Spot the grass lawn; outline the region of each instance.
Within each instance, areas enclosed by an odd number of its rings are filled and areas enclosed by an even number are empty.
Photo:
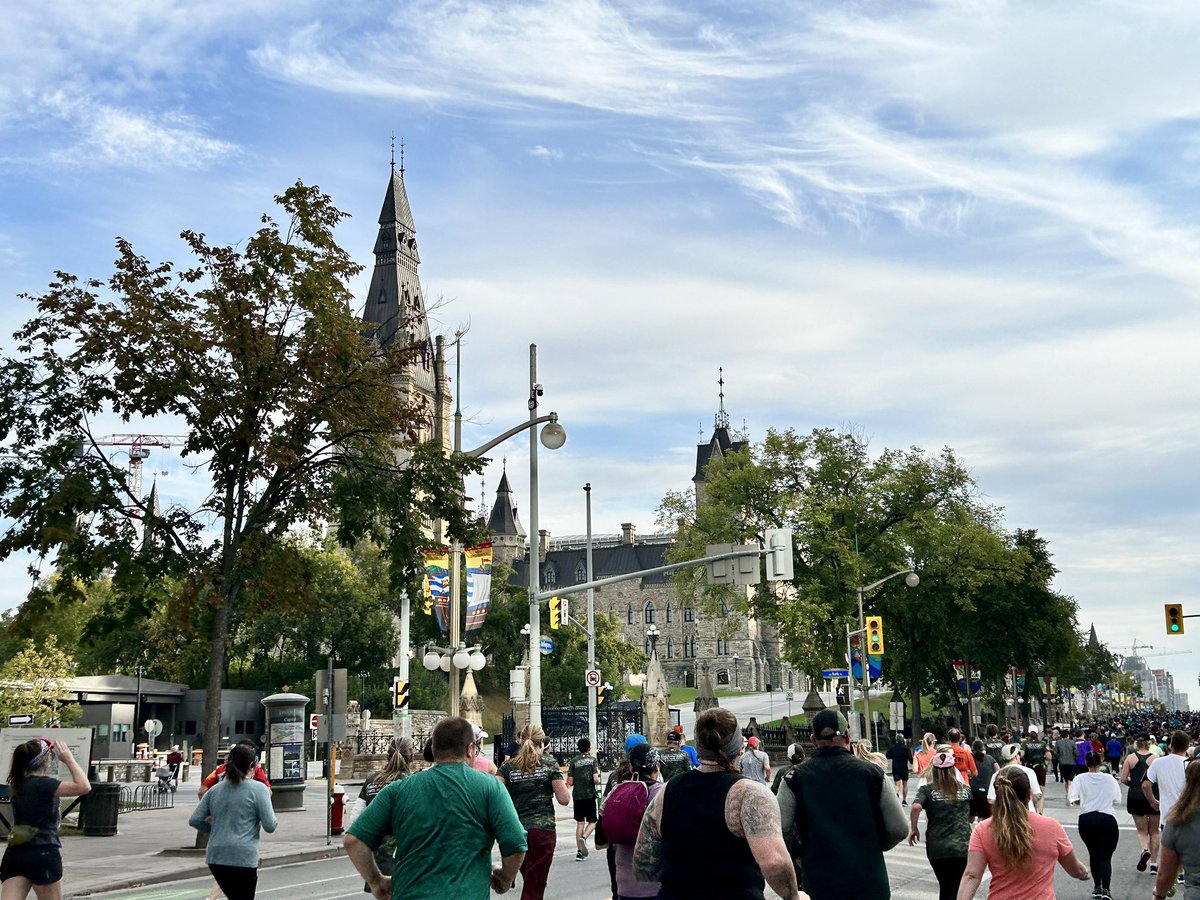
[[[670,705],[691,705],[699,694],[699,688],[671,687]],[[624,699],[641,700],[641,687],[625,685]],[[753,692],[732,690],[717,690],[715,694],[717,698],[738,696]]]

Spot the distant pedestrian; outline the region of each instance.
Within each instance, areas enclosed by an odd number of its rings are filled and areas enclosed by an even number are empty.
[[[540,726],[532,725],[523,730],[524,740],[515,757],[501,766],[498,776],[507,788],[521,823],[526,828],[528,848],[520,869],[522,876],[521,900],[542,900],[556,845],[556,829],[553,802],[566,806],[572,802],[562,772],[555,758],[547,753],[548,739]]]
[[[589,855],[587,841],[595,829],[597,821],[597,798],[600,775],[598,762],[591,750],[591,741],[587,738],[580,738],[577,742],[578,755],[567,763],[567,787],[571,790],[573,806],[573,815],[576,825],[577,862],[586,860]]]
[[[967,784],[971,775],[978,773],[971,750],[963,744],[964,736],[961,730],[955,727],[948,730],[947,737],[955,762],[955,767],[961,775],[963,783]]]
[[[972,820],[982,820],[991,816],[991,808],[987,797],[993,775],[999,768],[998,762],[985,752],[986,748],[982,740],[977,739],[973,742],[972,749],[973,756],[976,766],[977,774],[968,781],[971,789],[971,812]]]
[[[994,804],[997,796],[996,783],[1002,775],[1010,774],[1014,770],[1019,770],[1026,776],[1030,784],[1031,794],[1029,810],[1041,813],[1044,808],[1044,795],[1033,771],[1023,764],[1023,752],[1021,745],[1013,743],[1004,746],[1001,752],[1002,766],[992,777],[988,792],[988,800]]]
[[[923,735],[920,749],[916,750],[914,754],[914,760],[915,772],[919,777],[923,776],[925,768],[936,752],[936,737],[933,733],[927,732]]]
[[[880,767],[854,757],[849,750],[848,727],[844,716],[835,709],[824,709],[812,717],[812,739],[817,748],[810,758],[787,775],[778,795],[780,815],[797,845],[805,888],[815,900],[887,900],[891,895],[884,853],[909,835],[909,825],[893,788]]]
[[[1040,737],[1038,729],[1034,726],[1029,726],[1028,735],[1022,746],[1025,765],[1033,770],[1040,787],[1044,788],[1046,783],[1047,747],[1045,740]]]
[[[634,841],[612,841],[615,851],[616,875],[619,900],[631,900],[658,897],[661,887],[657,881],[643,881],[638,879],[634,870],[634,853],[636,842],[636,835]],[[634,747],[630,754],[630,763],[633,774],[633,781],[641,781],[645,786],[644,791],[647,804],[667,786],[661,780],[658,762],[661,754],[647,743]],[[637,787],[633,784],[627,790]]]
[[[434,898],[441,900],[489,900],[492,891],[505,894],[512,886],[525,853],[526,836],[508,794],[498,780],[471,768],[474,738],[471,724],[461,717],[446,717],[435,726],[430,742],[435,760],[430,768],[386,785],[349,829],[343,841],[349,859],[371,887],[375,900]],[[397,843],[393,877],[384,876],[379,870],[372,851],[390,834]],[[498,844],[502,865],[492,868],[492,850]]]
[[[166,763],[171,772],[171,779],[176,788],[178,787],[183,762],[184,758],[179,745],[173,745],[166,758]]]
[[[754,781],[764,784],[770,783],[771,767],[767,754],[759,749],[759,739],[752,735],[746,741],[746,748],[739,761],[742,775]]]
[[[1067,731],[1056,743],[1057,755],[1059,773],[1061,780],[1064,784],[1064,796],[1069,797],[1070,784],[1078,770],[1075,765],[1075,741]]]
[[[1089,862],[1094,883],[1093,898],[1111,898],[1112,857],[1120,840],[1115,805],[1121,801],[1120,784],[1114,777],[1099,770],[1104,759],[1093,751],[1086,757],[1087,771],[1076,776],[1072,784],[1069,802],[1080,806],[1078,825],[1079,834],[1089,852]]]
[[[222,762],[208,776],[204,778],[198,790],[198,797],[202,798],[208,790],[212,788],[225,776],[226,764]],[[252,776],[253,780],[260,782],[267,788],[269,796],[271,790],[271,785],[268,777],[261,765],[255,762]],[[238,742],[235,746],[242,746],[250,750],[257,760],[258,747],[252,740],[244,739]]]
[[[635,777],[629,757],[635,747],[649,743],[643,735],[635,733],[627,736],[624,745],[624,754],[608,777],[603,793],[604,800],[622,783]],[[595,834],[595,841],[597,848],[603,847],[606,852],[606,862],[609,873],[612,900],[620,900],[616,872],[616,846],[604,836],[604,827],[602,820],[597,823]]]
[[[260,828],[270,833],[277,828],[277,819],[271,805],[270,792],[265,786],[249,777],[256,764],[256,753],[240,742],[230,750],[222,780],[204,794],[188,821],[191,826],[210,835],[206,850],[206,861],[221,890],[229,900],[253,900],[256,892]]]
[[[896,793],[901,797],[902,806],[907,806],[907,785],[913,759],[912,754],[903,735],[898,733],[895,739],[885,754],[890,763],[891,769],[891,775]]]
[[[658,753],[661,777],[664,782],[668,781],[674,776],[683,772],[690,771],[693,767],[690,756],[681,748],[681,733],[671,730],[666,737],[667,744],[666,749]]]
[[[679,776],[652,798],[644,816],[634,852],[634,868],[639,880],[661,882],[660,900],[696,900],[700,898],[763,898],[765,880],[783,900],[808,900],[797,888],[794,868],[784,841],[777,804],[766,786],[737,774],[735,761],[745,745],[735,716],[725,708],[714,707],[699,713],[694,731],[702,766]]]
[[[1149,740],[1144,734],[1136,741],[1133,751],[1126,755],[1120,774],[1120,783],[1127,785],[1126,809],[1134,821],[1141,851],[1136,867],[1137,871],[1145,871],[1149,863],[1152,874],[1158,871],[1159,854],[1160,818],[1158,812],[1153,808],[1141,788],[1150,764],[1156,758],[1149,751]]]
[[[682,726],[678,725],[673,727],[673,732],[679,735],[680,749],[687,754],[691,762],[692,769],[699,767],[699,759],[696,749],[688,743],[684,732]]]
[[[7,846],[0,864],[0,879],[3,883],[1,896],[6,900],[24,900],[32,889],[39,900],[56,900],[61,897],[63,870],[59,832],[59,798],[84,796],[91,790],[88,778],[66,744],[39,738],[21,743],[14,748],[8,780],[11,796],[13,820]],[[72,779],[62,781],[48,774],[56,758],[65,766]]]
[[[773,794],[778,794],[783,778],[796,766],[804,762],[805,758],[805,752],[802,744],[796,742],[789,745],[787,752],[788,765],[777,767],[772,782],[771,790]]]
[[[971,834],[970,815],[971,789],[962,782],[957,773],[953,754],[939,753],[932,758],[928,772],[933,776],[916,793],[910,816],[909,846],[919,841],[919,819],[921,811],[925,811],[928,820],[925,837],[926,853],[939,885],[939,900],[955,900],[962,875],[966,867],[968,848]]]
[[[996,798],[992,817],[978,824],[971,835],[966,869],[959,887],[957,900],[972,900],[987,870],[991,871],[991,879],[987,894],[988,900],[1054,900],[1054,870],[1057,862],[1072,877],[1083,881],[1090,880],[1090,871],[1078,859],[1062,825],[1056,820],[1030,811],[1031,782],[1023,767],[1005,767],[995,777]]]

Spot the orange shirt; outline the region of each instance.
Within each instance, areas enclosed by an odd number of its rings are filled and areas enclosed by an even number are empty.
[[[922,775],[936,751],[928,751],[922,750],[914,753],[914,758],[917,774]]]
[[[959,771],[968,776],[975,776],[978,770],[971,751],[960,745],[953,745],[952,748],[955,760],[955,768]]]

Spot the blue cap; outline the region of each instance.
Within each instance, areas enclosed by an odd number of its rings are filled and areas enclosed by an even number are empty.
[[[647,744],[648,742],[647,738],[640,734],[635,733],[628,736],[625,741],[624,748],[627,755],[635,747],[641,744]]]

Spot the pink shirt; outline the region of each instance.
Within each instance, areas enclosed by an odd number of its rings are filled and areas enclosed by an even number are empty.
[[[1062,825],[1055,819],[1030,812],[1028,816],[1033,832],[1033,860],[1021,868],[1011,866],[1000,859],[992,833],[993,818],[980,822],[972,833],[968,851],[983,854],[992,875],[987,900],[1055,900],[1053,879],[1055,866],[1059,859],[1070,853],[1073,848]]]
[[[483,773],[493,775],[497,773],[493,763],[483,755],[475,754],[472,758],[472,768]]]

